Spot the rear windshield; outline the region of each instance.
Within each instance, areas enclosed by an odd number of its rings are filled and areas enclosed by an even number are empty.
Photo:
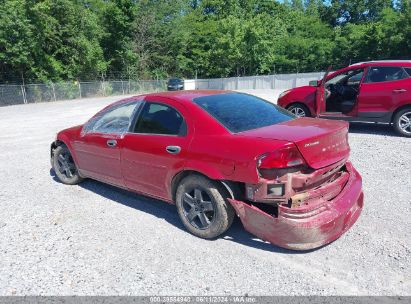
[[[251,95],[239,93],[228,93],[222,94],[199,97],[192,100],[197,104],[227,128],[230,132],[235,133],[259,128],[280,123],[286,121],[294,119],[294,115],[279,107],[265,100]]]

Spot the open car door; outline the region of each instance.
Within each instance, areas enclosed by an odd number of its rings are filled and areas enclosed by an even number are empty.
[[[325,94],[326,94],[325,86],[328,75],[330,72],[333,66],[329,66],[320,84],[317,88],[316,94],[315,109],[315,117],[320,117],[318,116],[325,111],[326,102],[326,98]]]

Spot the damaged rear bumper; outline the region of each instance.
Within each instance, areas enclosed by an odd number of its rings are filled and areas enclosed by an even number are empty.
[[[319,247],[329,243],[337,239],[355,223],[361,212],[363,205],[362,178],[349,161],[346,165],[348,177],[345,185],[339,194],[331,200],[327,200],[323,198],[319,198],[307,205],[306,204],[294,208],[282,205],[278,205],[278,215],[275,217],[263,211],[250,203],[229,199],[237,214],[240,218],[246,230],[260,238],[273,244],[286,248],[296,250],[307,250]]]

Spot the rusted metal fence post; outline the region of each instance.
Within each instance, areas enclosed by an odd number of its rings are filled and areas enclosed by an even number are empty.
[[[76,83],[78,83],[79,95],[80,100],[82,98],[81,85],[79,81]]]
[[[27,104],[26,92],[25,87],[24,85],[21,85],[21,88],[23,99],[24,104]]]
[[[58,100],[56,98],[55,87],[53,81],[51,84],[53,97],[54,101]]]

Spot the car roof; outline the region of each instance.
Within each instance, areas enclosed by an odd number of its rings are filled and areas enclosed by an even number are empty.
[[[405,68],[411,67],[411,60],[378,60],[376,61],[358,62],[342,68],[332,71],[327,75],[327,79],[329,79],[340,73],[350,70],[354,68],[365,68],[371,66],[378,66],[403,67],[407,67]]]
[[[184,90],[180,91],[170,91],[151,93],[136,95],[119,100],[110,104],[101,110],[100,112],[105,110],[105,109],[125,103],[139,100],[143,100],[144,98],[149,96],[156,97],[161,97],[166,98],[168,97],[180,101],[180,102],[191,103],[193,99],[200,97],[221,94],[231,93],[234,91],[224,90]]]
[[[146,94],[145,96],[148,96],[157,97],[155,96],[176,99],[183,102],[190,102],[194,99],[200,97],[214,95],[223,94],[228,93],[233,91],[221,90],[184,90],[180,91],[172,91],[153,93]]]
[[[350,65],[350,67],[359,66],[400,66],[411,67],[411,60],[377,60],[375,61],[370,61],[355,63]]]

